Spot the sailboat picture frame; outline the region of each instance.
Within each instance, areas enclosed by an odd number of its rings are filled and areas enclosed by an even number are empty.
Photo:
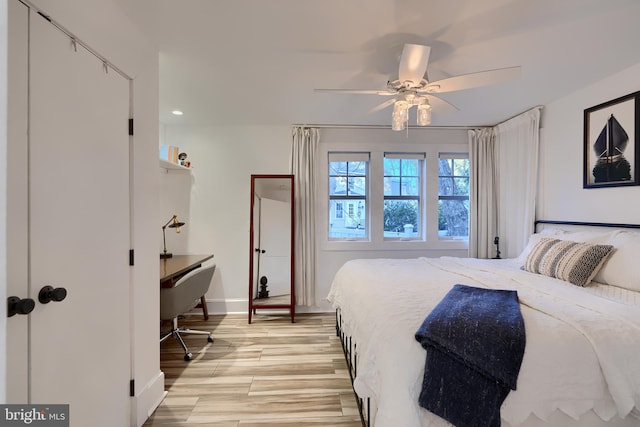
[[[603,103],[584,110],[584,159],[583,188],[595,188],[640,185],[640,91],[638,91]]]

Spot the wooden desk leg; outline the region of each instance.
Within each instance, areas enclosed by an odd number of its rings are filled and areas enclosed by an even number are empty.
[[[209,320],[208,309],[206,302],[206,301],[204,294],[201,298],[201,302],[203,313],[204,320]]]

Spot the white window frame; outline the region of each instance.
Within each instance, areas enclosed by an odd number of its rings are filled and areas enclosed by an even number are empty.
[[[469,159],[469,155],[468,150],[464,152],[440,152],[438,158],[441,159]],[[439,236],[439,239],[444,240],[468,240],[468,235],[466,236]],[[459,200],[466,199],[462,196],[441,196],[439,193],[439,187],[438,190],[438,202],[441,200],[448,200],[457,199]],[[465,197],[468,202],[470,199],[470,194]],[[439,165],[438,163],[438,179],[440,178]],[[454,174],[452,177],[453,178],[457,177]],[[470,179],[470,176],[467,177]],[[438,219],[439,222],[439,216]]]
[[[330,213],[323,218],[327,226],[327,238],[332,241],[369,241],[371,233],[369,221],[369,212],[370,190],[371,186],[370,181],[370,154],[367,152],[328,152],[326,158],[326,162],[323,167],[327,174],[327,178],[324,182],[327,190],[327,209],[330,209],[331,196],[328,194],[329,186],[329,162],[366,162],[365,175],[365,194],[364,198],[365,204],[365,208],[363,214],[363,218],[365,226],[365,236],[361,237],[339,238],[333,237],[329,237],[328,225],[330,221],[329,217]],[[350,218],[354,206],[353,201],[363,198],[361,197],[347,197],[336,200],[341,200],[343,219]],[[348,211],[345,216],[345,209]]]
[[[384,236],[384,226],[382,231],[384,240],[391,241],[403,241],[416,240],[425,241],[425,235],[424,231],[426,226],[424,211],[425,211],[425,193],[424,189],[426,181],[426,172],[425,168],[426,162],[426,154],[417,152],[400,153],[398,152],[383,152],[383,162],[385,158],[393,159],[412,160],[420,160],[419,173],[419,177],[418,210],[419,214],[418,221],[418,227],[419,233],[417,237],[413,237],[397,236],[399,237]],[[384,189],[383,192],[383,205],[387,196],[384,195]],[[384,163],[383,166],[383,174],[382,178],[384,178]],[[384,216],[384,204],[383,206],[383,218]]]
[[[452,143],[435,143],[431,141],[402,143],[397,141],[383,142],[356,141],[352,142],[321,142],[318,148],[317,165],[318,174],[317,179],[317,240],[321,250],[330,251],[420,251],[424,250],[453,251],[468,249],[468,239],[449,239],[443,240],[438,238],[438,169],[439,152],[468,152],[468,142]],[[368,239],[355,241],[328,239],[329,194],[328,177],[328,152],[368,152],[370,156],[368,173],[367,214]],[[422,194],[421,201],[423,206],[421,238],[413,240],[384,239],[383,227],[384,192],[382,183],[383,169],[383,157],[385,152],[418,153],[425,153],[426,158],[424,163],[425,179],[421,189]]]

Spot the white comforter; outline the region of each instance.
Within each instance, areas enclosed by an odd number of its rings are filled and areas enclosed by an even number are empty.
[[[417,401],[421,386],[426,353],[414,337],[415,332],[429,312],[456,283],[482,287],[517,290],[525,323],[527,343],[516,390],[509,394],[501,409],[501,417],[512,426],[520,425],[531,413],[544,420],[557,408],[575,419],[592,409],[603,421],[617,416],[624,417],[640,403],[640,306],[622,303],[596,296],[582,288],[551,278],[522,271],[513,260],[487,260],[452,258],[355,260],[348,262],[336,273],[328,299],[336,307],[341,309],[344,332],[357,343],[358,369],[354,385],[359,397],[371,397],[377,404],[374,427],[446,426],[450,424],[418,406]]]

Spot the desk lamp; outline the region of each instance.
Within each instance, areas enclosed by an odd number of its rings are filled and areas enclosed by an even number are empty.
[[[171,258],[173,255],[167,252],[166,243],[165,230],[167,227],[171,228],[175,228],[176,233],[180,233],[180,227],[186,224],[183,222],[178,222],[177,215],[173,215],[171,219],[167,223],[162,226],[163,238],[163,245],[164,249],[160,256],[161,259]]]

